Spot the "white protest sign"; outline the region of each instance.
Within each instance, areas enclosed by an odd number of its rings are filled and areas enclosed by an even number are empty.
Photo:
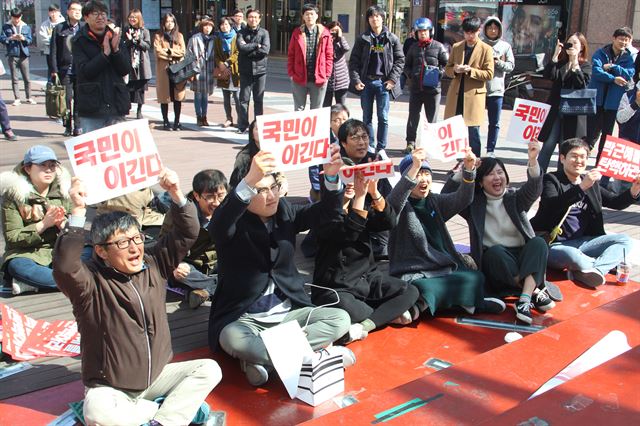
[[[385,161],[379,161],[351,166],[345,166],[340,169],[339,176],[342,182],[346,184],[353,182],[356,171],[361,171],[365,179],[370,179],[377,180],[385,178],[393,177],[395,174],[393,161],[389,160]]]
[[[329,163],[331,158],[329,137],[330,131],[330,107],[318,109],[257,116],[257,126],[260,137],[260,146],[263,151],[271,152],[275,157],[277,164],[276,171],[283,171],[308,168],[309,166]]]
[[[162,163],[148,125],[148,121],[144,119],[123,122],[84,134],[65,141],[65,145],[75,175],[83,180],[87,190],[86,203],[90,205],[138,190],[149,187],[157,183],[162,167]]]
[[[550,105],[544,103],[516,98],[514,104],[513,113],[507,135],[507,140],[513,142],[527,143],[537,138],[548,114],[550,109]]]
[[[423,116],[419,146],[425,149],[428,158],[445,162],[454,160],[462,154],[469,145],[468,134],[468,129],[464,122],[462,116],[458,115],[437,123],[429,123]]]

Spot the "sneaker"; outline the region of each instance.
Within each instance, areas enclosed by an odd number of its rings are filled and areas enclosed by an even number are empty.
[[[83,130],[80,128],[76,128],[77,129],[74,129],[72,134],[74,135],[72,136],[79,136],[83,134]]]
[[[413,320],[412,315],[409,311],[405,311],[404,313],[395,319],[390,322],[392,324],[402,325],[406,325],[410,324]]]
[[[72,134],[72,133],[71,129],[67,128],[66,128],[63,134],[63,136],[71,136]]]
[[[363,340],[368,336],[368,332],[366,331],[361,323],[355,323],[350,326],[348,334],[349,338],[347,342],[345,343],[350,343],[359,340]]]
[[[535,306],[529,301],[522,301],[518,300],[514,306],[515,311],[517,319],[528,324],[532,324],[532,316],[531,309]]]
[[[329,354],[331,356],[338,355],[342,355],[344,368],[350,367],[356,363],[356,358],[354,353],[348,348],[343,346],[334,345],[325,349]]]
[[[249,363],[241,359],[241,368],[245,375],[248,381],[251,385],[256,387],[260,386],[264,384],[268,381],[269,377],[268,370],[262,365]]]
[[[248,134],[248,129],[237,129],[235,133],[240,135],[244,134]]]
[[[36,287],[29,285],[14,278],[12,280],[12,294],[17,296],[23,293],[30,292],[35,292],[37,293],[39,289]]]
[[[415,149],[415,142],[408,142],[406,147],[404,151],[404,154],[411,154]]]
[[[32,105],[36,105],[37,103],[35,99],[31,98],[30,98],[26,100],[26,102]]]
[[[20,106],[21,104],[21,103],[20,99],[15,99],[13,103],[13,106]]]
[[[187,297],[189,306],[192,309],[196,309],[209,299],[209,292],[204,289],[194,289],[189,292]]]
[[[17,137],[11,129],[10,129],[3,132],[5,139],[9,141],[15,141],[18,139]]]
[[[533,295],[533,299],[532,297],[534,307],[539,311],[545,312],[555,307],[555,302],[551,299],[547,293],[546,289],[535,289]]]
[[[496,298],[490,297],[485,297],[483,301],[482,305],[478,307],[477,311],[480,312],[495,314],[501,313],[505,311],[506,307],[505,303],[501,300]]]
[[[563,295],[559,287],[555,284],[549,281],[544,281],[543,289],[545,289],[549,297],[553,300],[557,302],[563,300]]]
[[[582,271],[578,270],[574,271],[568,271],[567,274],[568,278],[573,281],[577,281],[591,288],[595,288],[605,283],[606,281],[604,275],[595,269],[590,269]]]
[[[492,151],[486,153],[486,156],[490,158],[496,158],[496,156],[494,152]]]
[[[200,425],[202,425],[206,423],[209,418],[210,414],[210,409],[209,405],[205,402],[203,402],[199,408],[197,412],[191,422],[191,424]]]
[[[233,126],[233,122],[230,120],[226,120],[223,125],[224,128],[232,127]]]

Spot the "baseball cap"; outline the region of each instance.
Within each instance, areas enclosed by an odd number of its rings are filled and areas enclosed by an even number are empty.
[[[413,163],[413,159],[411,155],[406,155],[400,163],[399,165],[399,169],[401,174],[404,175],[407,170],[411,167]],[[427,160],[423,160],[420,169],[428,169],[430,173],[433,170]]]
[[[56,156],[53,150],[47,146],[39,145],[35,145],[29,149],[26,153],[24,157],[24,164],[41,164],[44,162],[52,160],[54,161],[58,161]]]

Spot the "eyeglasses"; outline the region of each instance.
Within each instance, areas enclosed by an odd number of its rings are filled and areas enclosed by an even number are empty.
[[[54,160],[49,160],[51,161],[46,161],[42,163],[36,164],[39,167],[46,170],[54,170],[58,167],[59,163],[58,162]]]
[[[94,11],[89,14],[91,17],[96,18],[100,17],[105,18],[107,17],[107,13],[106,12],[102,12]]]
[[[350,135],[348,138],[354,141],[369,141],[369,137],[367,134],[363,133],[359,134],[353,135]]]
[[[275,195],[275,194],[279,193],[279,192],[281,188],[281,184],[280,183],[276,183],[269,187],[256,188],[256,190],[257,194],[266,195],[270,192]]]
[[[224,200],[227,195],[227,192],[220,192],[218,193],[200,194],[200,197],[204,199],[207,202],[212,202],[217,201],[220,203]]]
[[[145,239],[145,234],[138,234],[132,237],[120,239],[115,241],[98,244],[102,246],[115,245],[118,249],[123,250],[129,248],[131,241],[136,245],[140,245],[144,243]]]

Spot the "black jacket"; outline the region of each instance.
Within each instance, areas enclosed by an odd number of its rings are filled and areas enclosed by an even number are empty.
[[[584,236],[599,236],[605,234],[602,211],[602,206],[618,210],[624,209],[636,201],[632,196],[629,189],[618,194],[609,191],[603,188],[597,183],[585,192],[577,185],[571,183],[562,168],[555,172],[545,174],[543,180],[543,190],[538,211],[531,223],[535,231],[542,232],[550,232],[560,221],[569,208],[584,196],[591,208],[587,211],[592,213],[589,229],[585,230]]]
[[[438,67],[440,72],[440,80],[444,72],[444,68],[448,62],[449,54],[443,44],[433,39],[427,46],[421,46],[419,42],[412,44],[405,58],[404,73],[411,81],[410,89],[415,92],[425,91],[436,94],[441,92],[441,86],[439,81],[437,88],[423,87],[422,82],[425,66]]]
[[[299,205],[292,205],[285,198],[280,198],[277,213],[272,217],[273,228],[270,234],[260,218],[247,210],[248,204],[242,201],[234,189],[215,211],[210,229],[218,254],[218,284],[211,308],[209,322],[209,346],[214,351],[218,349],[220,332],[225,326],[239,318],[262,294],[271,280],[291,301],[293,309],[312,305],[304,287],[305,277],[297,270],[294,260],[297,233],[310,229],[312,224],[322,223],[330,220],[340,214],[343,191],[326,191],[321,201],[313,204]]]
[[[68,21],[64,21],[54,27],[51,39],[50,47],[51,73],[58,73],[62,74],[61,78],[68,72],[69,68],[73,61],[71,38],[74,34]],[[79,26],[78,33],[86,23],[81,21],[77,25]]]
[[[270,50],[270,40],[269,33],[264,29],[260,27],[251,30],[247,25],[237,36],[237,44],[239,52],[238,58],[239,70],[240,74],[246,76],[255,76],[265,74],[267,70],[268,55]]]
[[[102,53],[102,47],[96,39],[88,32],[89,26],[85,25],[73,38],[72,43],[73,64],[77,84],[75,94],[78,116],[95,117],[123,116],[129,113],[130,105],[130,99],[128,90],[123,78],[131,72],[131,65],[128,51],[121,41],[119,52],[107,56]]]
[[[394,99],[398,97],[402,94],[402,90],[400,86],[400,76],[403,70],[405,59],[401,44],[397,36],[385,28],[381,34],[385,34],[384,47],[384,69],[387,74],[383,77],[383,81],[391,80],[396,83],[391,92]],[[351,82],[350,90],[354,93],[359,94],[355,89],[355,84],[365,82],[367,77],[371,47],[371,31],[367,31],[356,37],[354,48],[352,50],[349,62],[349,67]]]

